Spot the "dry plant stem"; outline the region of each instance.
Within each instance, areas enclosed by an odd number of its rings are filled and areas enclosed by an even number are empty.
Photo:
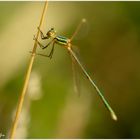
[[[10,133],[10,139],[13,139],[15,134],[18,123],[19,118],[22,108],[23,104],[27,89],[29,81],[32,68],[35,57],[36,50],[37,46],[37,42],[35,40],[34,46],[33,48],[31,57],[29,63],[27,70],[27,73],[26,74],[24,83],[20,98],[19,99],[17,107],[16,113],[13,124],[12,125]],[[42,14],[40,21],[39,28],[40,28],[43,22],[43,20],[45,16],[46,11],[48,6],[48,2],[46,1],[44,5],[44,6]],[[39,29],[36,36],[37,40],[39,36]]]

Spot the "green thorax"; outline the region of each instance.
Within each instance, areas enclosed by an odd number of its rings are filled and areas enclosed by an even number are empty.
[[[56,36],[55,39],[56,39],[56,43],[60,44],[61,45],[67,45],[69,43],[69,39],[63,36]]]

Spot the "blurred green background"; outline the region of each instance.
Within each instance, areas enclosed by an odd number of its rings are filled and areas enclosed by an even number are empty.
[[[118,117],[118,121],[114,122],[111,118],[108,112],[97,95],[94,89],[84,76],[80,69],[76,66],[77,72],[77,78],[79,78],[79,84],[80,96],[74,92],[71,63],[71,59],[67,52],[63,47],[56,45],[54,54],[51,60],[37,55],[34,63],[31,78],[20,119],[16,134],[16,138],[140,138],[140,89],[140,68],[139,64],[140,56],[140,2],[49,2],[49,6],[42,29],[45,34],[50,27],[54,27],[58,34],[70,37],[82,18],[86,18],[87,21],[82,30],[73,41],[73,44],[77,46],[76,50],[80,59],[93,79],[94,79],[116,113]],[[5,134],[7,139],[12,123],[13,116],[23,84],[30,56],[29,50],[31,51],[34,43],[33,38],[37,31],[44,2],[0,2],[0,89],[0,133]],[[49,53],[49,48],[43,51],[38,48],[38,52],[45,53]],[[42,42],[46,44],[47,40]]]

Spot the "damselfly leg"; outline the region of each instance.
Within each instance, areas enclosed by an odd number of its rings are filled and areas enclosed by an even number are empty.
[[[44,49],[51,45],[52,43],[52,48],[49,54],[49,55],[42,54],[40,53],[36,53],[36,55],[41,55],[42,56],[49,57],[51,60],[54,50],[54,46],[55,44],[54,39],[52,40],[45,46],[42,44],[34,37],[35,38],[33,38],[42,49]]]

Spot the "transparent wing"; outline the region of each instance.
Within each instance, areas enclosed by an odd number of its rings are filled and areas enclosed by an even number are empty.
[[[76,61],[75,60],[71,54],[70,53],[72,65],[73,81],[74,92],[80,96],[80,92],[81,94],[80,89],[80,84],[79,75],[77,71]]]
[[[89,25],[86,19],[84,18],[83,18],[78,25],[76,29],[72,35],[70,39],[72,42],[73,39],[78,40],[82,39],[86,37],[89,31]]]

